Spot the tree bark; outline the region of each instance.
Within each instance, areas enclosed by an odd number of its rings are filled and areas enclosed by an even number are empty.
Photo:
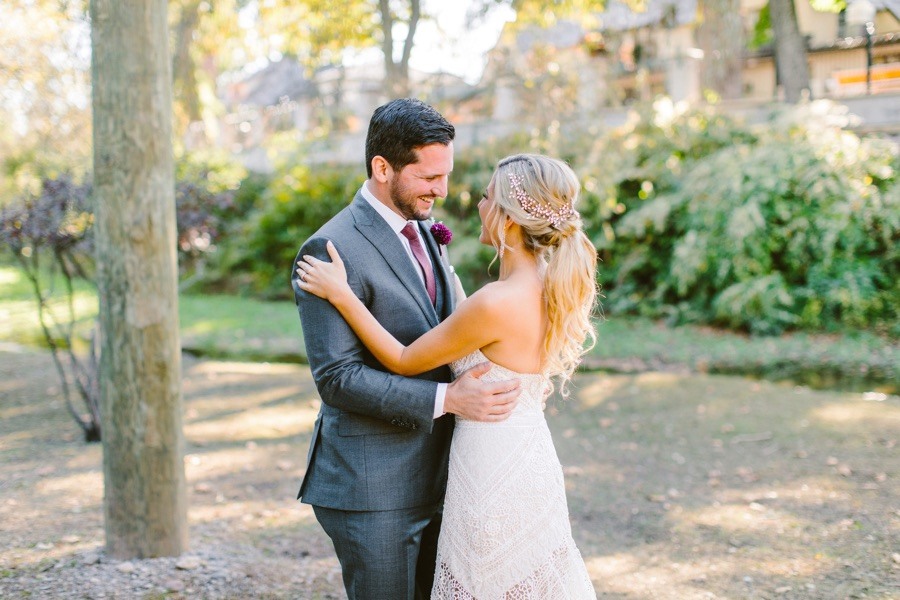
[[[774,36],[776,73],[778,82],[783,90],[785,102],[796,103],[804,96],[804,90],[809,91],[810,85],[806,43],[799,30],[795,7],[793,0],[770,0],[769,6]]]
[[[169,58],[166,0],[91,0],[94,149],[94,196],[101,334],[101,406],[104,459],[104,503],[107,553],[116,558],[136,558],[180,554],[187,546],[186,503],[181,412],[180,349],[177,322],[177,274],[172,127],[171,62]]]
[[[699,43],[704,52],[704,59],[701,72],[702,88],[713,91],[724,99],[735,99],[743,96],[742,68],[745,45],[739,0],[703,0],[701,4],[703,20],[698,33]]]
[[[381,19],[382,39],[382,48],[385,71],[385,93],[388,98],[407,97],[410,92],[408,63],[413,45],[413,40],[421,15],[420,0],[409,0],[410,16],[408,22],[408,28],[400,61],[395,61],[393,54],[393,26],[396,20],[390,6],[389,0],[379,0],[379,11]]]

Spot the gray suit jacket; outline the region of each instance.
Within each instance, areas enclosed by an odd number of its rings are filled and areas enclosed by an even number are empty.
[[[453,426],[453,415],[432,419],[437,382],[450,382],[450,368],[441,367],[411,379],[389,373],[362,344],[331,303],[300,290],[294,265],[291,279],[303,329],[310,366],[323,403],[314,427],[306,472],[298,496],[304,503],[344,510],[392,510],[436,503],[442,499],[446,486],[449,447]],[[436,307],[431,304],[422,280],[398,238],[381,217],[358,192],[352,203],[317,231],[300,249],[297,260],[306,254],[330,261],[324,243],[331,239],[344,260],[351,288],[383,326],[402,343],[409,344],[447,317],[454,306],[453,287],[439,254],[439,249],[429,231],[421,229],[434,265],[437,290]]]

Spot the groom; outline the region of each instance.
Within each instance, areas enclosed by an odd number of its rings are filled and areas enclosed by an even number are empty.
[[[323,403],[314,426],[306,471],[298,497],[313,507],[317,519],[331,539],[342,568],[345,587],[350,600],[408,600],[428,598],[433,580],[454,415],[473,420],[501,420],[513,409],[519,393],[517,381],[485,383],[478,378],[489,369],[486,363],[472,368],[451,383],[451,373],[446,365],[410,379],[392,374],[379,364],[329,302],[302,291],[297,284],[296,263],[292,271],[292,283],[303,329],[310,366]],[[349,205],[314,234],[300,249],[297,260],[306,254],[330,261],[324,244],[331,239],[345,261],[349,285],[380,323],[403,344],[409,344],[449,315],[455,304],[453,283],[442,261],[436,241],[422,221],[430,217],[435,200],[445,197],[453,160],[454,127],[432,107],[415,99],[398,99],[379,107],[372,115],[366,141],[366,165],[368,177]]]

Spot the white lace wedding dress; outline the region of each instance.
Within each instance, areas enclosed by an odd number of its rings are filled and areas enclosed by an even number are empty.
[[[499,423],[480,423],[457,418],[450,454],[449,478],[438,548],[437,567],[431,599],[474,600],[518,600],[597,599],[585,566],[571,534],[562,470],[543,413],[548,380],[541,374],[521,374],[493,364],[492,369],[481,378],[486,381],[518,378],[522,380],[522,392],[516,407],[508,419]],[[479,351],[450,364],[455,375],[487,359]]]

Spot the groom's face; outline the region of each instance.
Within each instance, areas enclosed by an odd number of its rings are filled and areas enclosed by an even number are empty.
[[[424,146],[414,150],[419,160],[406,166],[399,171],[393,171],[390,181],[390,196],[396,212],[408,220],[422,220],[430,218],[436,199],[447,197],[449,175],[453,167],[453,143],[446,145],[437,143]]]

